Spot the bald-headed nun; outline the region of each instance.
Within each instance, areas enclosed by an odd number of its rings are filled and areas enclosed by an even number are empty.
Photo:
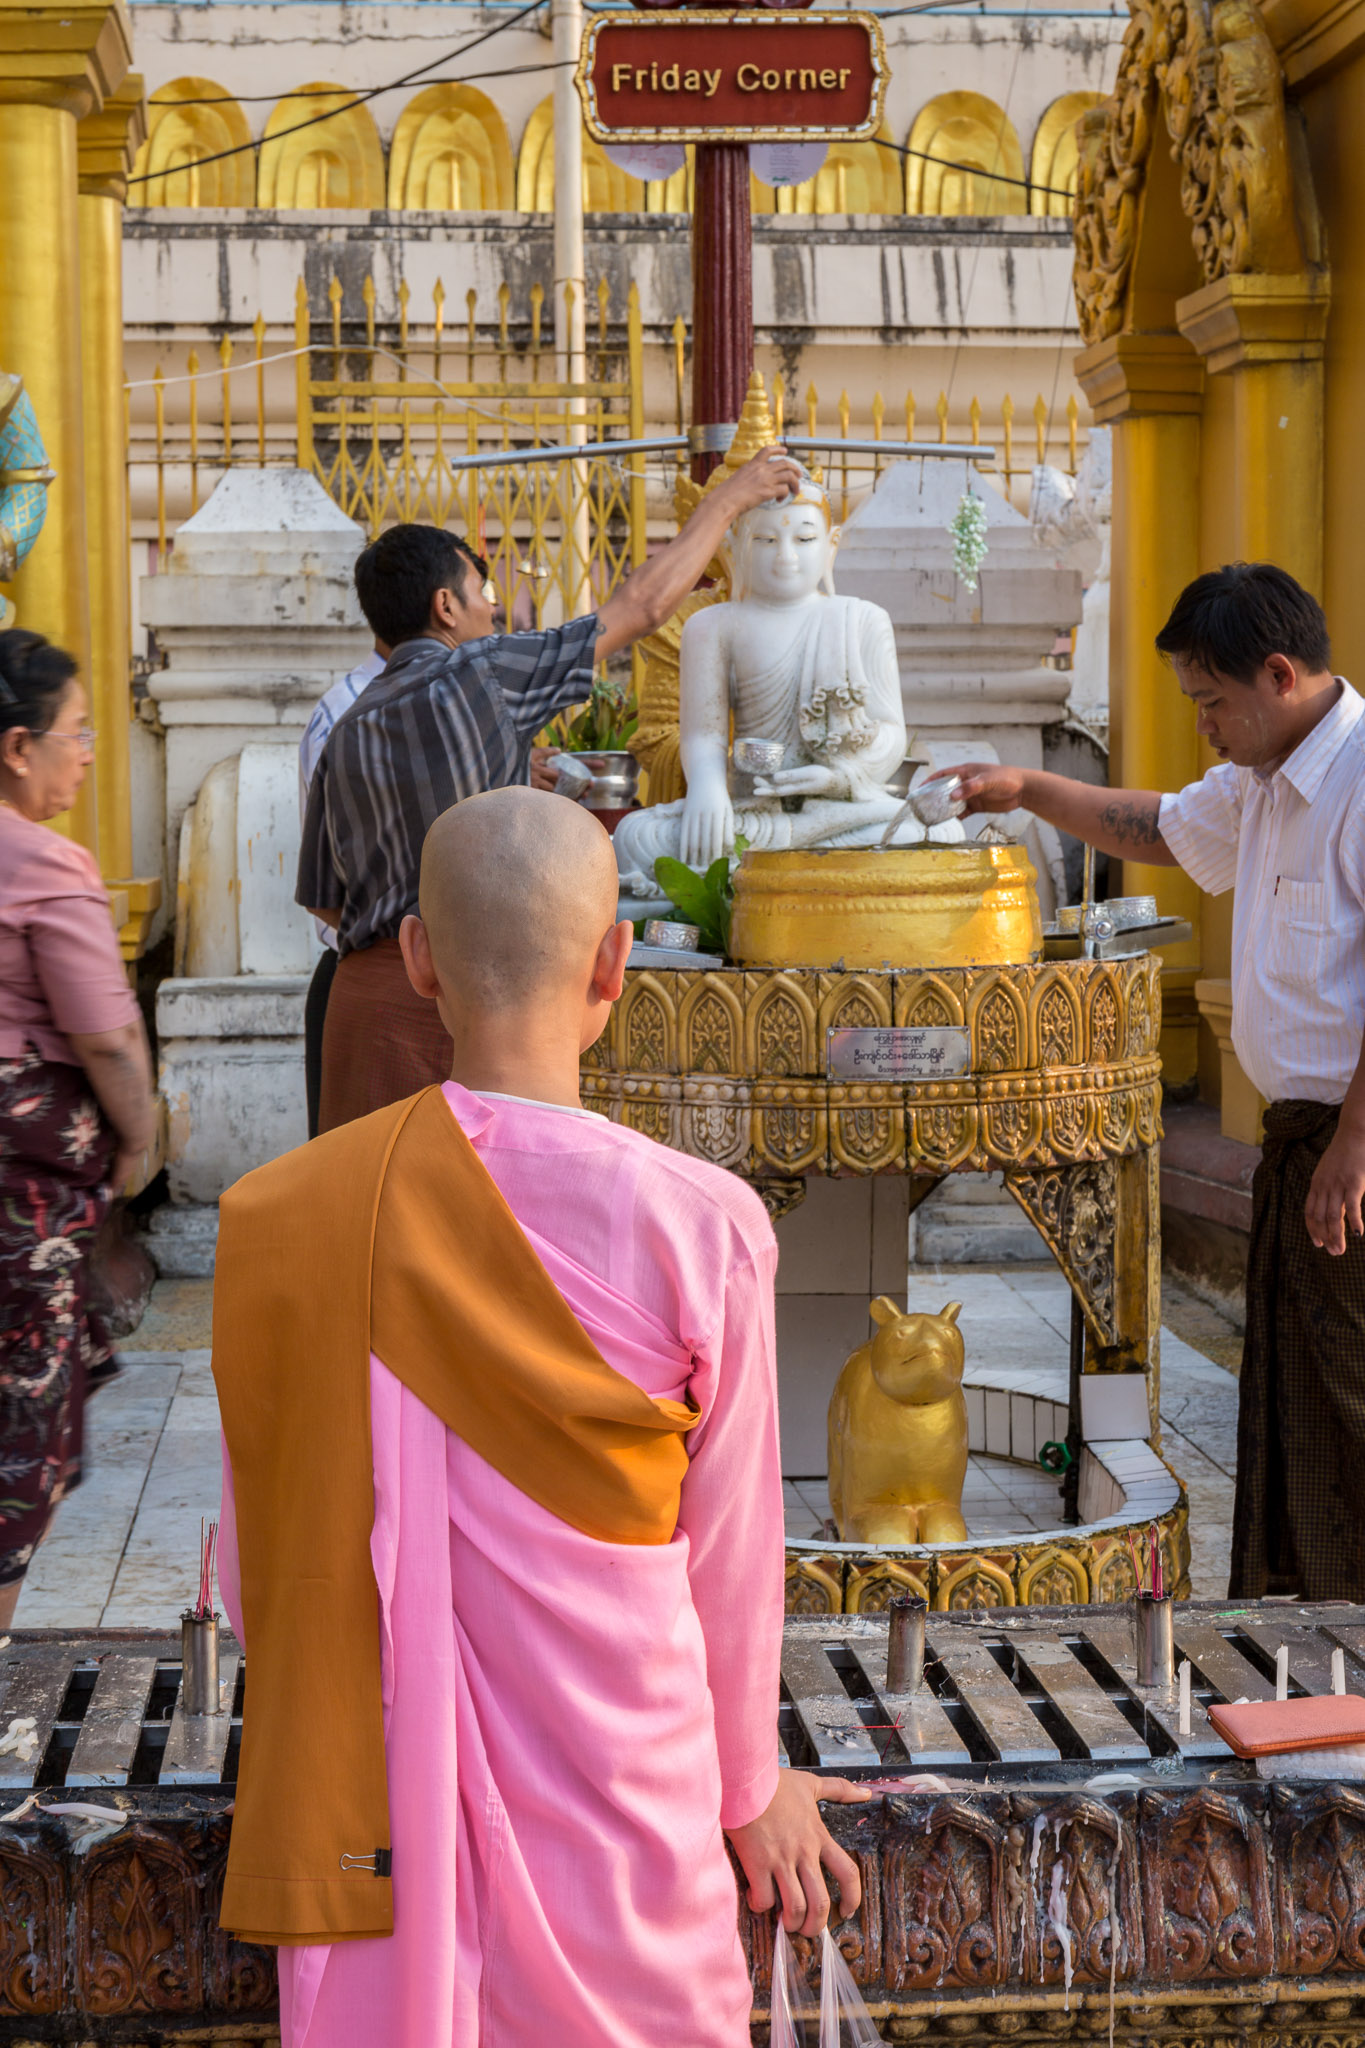
[[[454,1048],[450,1081],[317,1139],[294,1158],[311,1179],[278,1184],[274,1207],[232,1257],[259,1266],[290,1215],[331,1190],[336,1215],[360,1215],[336,1279],[367,1256],[373,1160],[385,1161],[373,1240],[368,1400],[373,1586],[360,1589],[377,1610],[386,1815],[346,1823],[382,1842],[353,1882],[307,1875],[338,1936],[303,1930],[279,1950],[283,2048],[748,2048],[751,2004],[727,1834],[755,1908],[815,1934],[830,1912],[822,1864],[838,1885],[842,1915],[858,1909],[858,1868],[829,1837],[815,1799],[862,1799],[858,1787],[779,1768],[776,1726],[783,1601],[783,1520],[773,1365],[776,1240],[760,1200],[741,1180],[580,1107],[578,1066],[622,991],[632,931],[616,919],[617,875],[609,839],[591,814],[552,795],[509,787],[463,801],[436,820],[423,845],[418,913],[404,919],[400,943],[414,990],[436,1003]],[[251,1435],[255,1404],[237,1430],[244,1460],[275,1461],[258,1516],[286,1516],[310,1432],[306,1416]],[[235,1579],[243,1475],[229,1427],[222,1591],[245,1637],[251,1678],[243,1758],[251,1751],[258,1657]],[[358,1742],[340,1682],[314,1700],[318,1745]],[[253,1868],[280,1858],[267,1818],[295,1798],[282,1768],[252,1832]],[[375,1883],[392,1884],[391,1933],[356,1920]],[[292,1357],[300,1369],[331,1341],[312,1312]],[[278,1559],[307,1548],[304,1531],[259,1542],[253,1555]],[[281,1647],[274,1686],[291,1697],[302,1676]],[[275,1627],[267,1562],[256,1601],[266,1635]],[[302,1556],[297,1581],[312,1588],[332,1567]],[[289,1323],[277,1298],[256,1311]]]

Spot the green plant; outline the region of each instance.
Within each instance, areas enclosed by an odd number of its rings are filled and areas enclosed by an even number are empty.
[[[659,856],[654,863],[655,879],[683,920],[699,927],[701,949],[728,954],[733,906],[732,865],[730,856],[722,855],[701,875],[680,861],[666,856]],[[740,835],[735,842],[736,857],[742,856],[749,843]]]
[[[556,720],[550,730],[555,740],[565,751],[576,752],[620,751],[626,748],[638,725],[638,705],[633,691],[627,684],[614,681],[603,674],[594,678],[587,702],[571,719],[566,715]]]

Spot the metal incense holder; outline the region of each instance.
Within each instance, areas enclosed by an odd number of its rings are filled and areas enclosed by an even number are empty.
[[[185,1712],[193,1716],[217,1715],[220,1711],[219,1647],[219,1619],[216,1613],[202,1616],[187,1610],[181,1615],[181,1636],[183,1679],[182,1695]]]
[[[1171,1688],[1174,1680],[1173,1602],[1171,1598],[1139,1592],[1135,1600],[1135,1660],[1138,1684],[1145,1686]]]
[[[887,1682],[887,1692],[897,1695],[918,1692],[923,1682],[927,1601],[918,1596],[898,1596],[889,1601],[889,1628]]]

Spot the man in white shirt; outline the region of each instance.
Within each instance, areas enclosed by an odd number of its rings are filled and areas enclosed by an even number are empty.
[[[1220,764],[1178,794],[1094,787],[1046,773],[972,763],[958,770],[970,812],[1000,812],[1021,806],[1104,851],[1155,865],[1180,865],[1210,894],[1236,888],[1232,937],[1233,1043],[1242,1067],[1267,1100],[1263,1156],[1255,1177],[1230,1592],[1236,1598],[1288,1592],[1305,1598],[1365,1600],[1365,838],[1365,701],[1331,670],[1327,625],[1319,605],[1285,572],[1268,564],[1235,564],[1199,578],[1182,593],[1158,639]]]
[[[372,652],[328,689],[314,708],[300,741],[299,754],[300,819],[306,814],[310,784],[327,740],[338,719],[385,668],[390,650],[377,639]],[[336,931],[319,919],[314,919],[315,929],[323,948],[311,979],[305,1006],[305,1076],[309,1138],[317,1135],[320,1098],[322,1044],[327,1005],[338,962]]]

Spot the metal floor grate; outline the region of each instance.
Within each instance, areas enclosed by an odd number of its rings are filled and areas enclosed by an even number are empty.
[[[1291,1694],[1330,1691],[1332,1652],[1345,1650],[1348,1689],[1365,1693],[1365,1607],[1270,1602],[1250,1606],[1198,1601],[1175,1609],[1176,1654],[1194,1667],[1192,1733],[1181,1736],[1175,1699],[1136,1684],[1130,1611],[1122,1607],[970,1611],[929,1617],[924,1687],[914,1696],[890,1693],[886,1681],[888,1623],[879,1614],[788,1619],[784,1634],[779,1731],[789,1764],[848,1774],[921,1769],[969,1781],[1066,1774],[1068,1767],[1212,1766],[1230,1755],[1206,1717],[1210,1701],[1273,1698],[1276,1650],[1288,1649]],[[183,1710],[178,1636],[109,1631],[101,1633],[17,1632],[0,1652],[0,1796],[45,1788],[232,1787],[236,1780],[246,1662],[232,1638],[224,1635],[220,1655],[221,1713],[191,1718]]]
[[[929,1616],[924,1685],[916,1695],[894,1694],[887,1687],[887,1622],[878,1615],[789,1619],[784,1636],[780,1735],[790,1765],[849,1773],[912,1769],[977,1780],[1066,1775],[1068,1766],[1144,1767],[1170,1759],[1169,1769],[1208,1767],[1232,1754],[1207,1719],[1210,1702],[1274,1698],[1276,1652],[1282,1643],[1289,1651],[1290,1695],[1330,1691],[1332,1651],[1345,1650],[1348,1690],[1365,1691],[1365,1609],[1346,1605],[1184,1603],[1175,1609],[1176,1658],[1192,1665],[1191,1733],[1182,1736],[1175,1696],[1137,1685],[1131,1610],[1126,1607],[995,1610]]]

